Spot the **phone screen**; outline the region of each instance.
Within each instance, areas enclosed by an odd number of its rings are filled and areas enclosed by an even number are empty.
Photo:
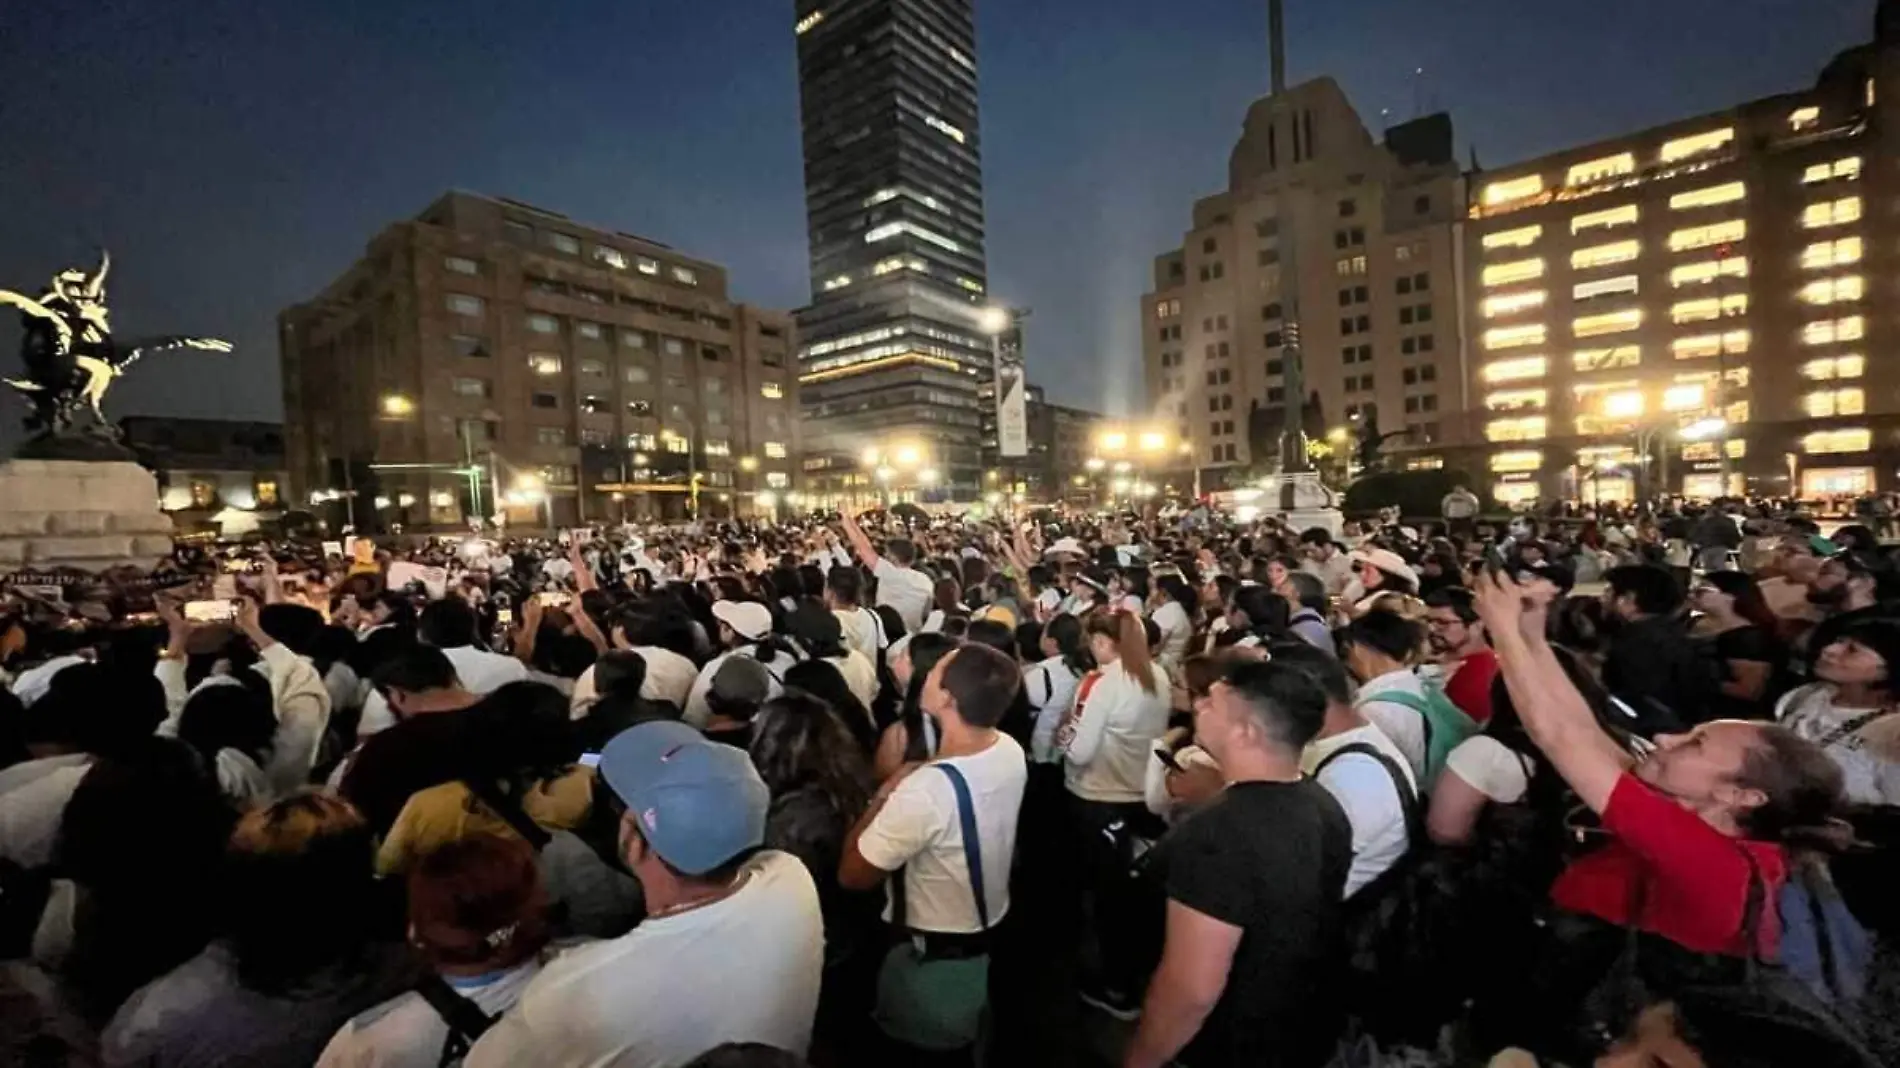
[[[578,763],[583,766],[588,767],[597,767],[600,761],[601,753],[583,753],[579,758]]]
[[[537,601],[545,607],[564,607],[570,603],[571,598],[570,594],[559,592],[541,592],[536,595]]]
[[[507,608],[499,608],[496,617],[498,623],[505,625],[513,624],[513,614],[511,609]]]
[[[205,623],[216,622],[226,622],[235,617],[235,603],[230,600],[204,600],[187,602],[184,606],[184,616],[188,621]]]

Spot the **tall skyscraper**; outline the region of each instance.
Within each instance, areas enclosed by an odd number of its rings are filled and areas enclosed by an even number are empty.
[[[800,403],[808,490],[835,501],[882,495],[899,499],[934,491],[969,500],[981,491],[983,404],[978,392],[992,377],[992,345],[979,314],[988,302],[972,0],[795,0],[813,303],[798,313]]]

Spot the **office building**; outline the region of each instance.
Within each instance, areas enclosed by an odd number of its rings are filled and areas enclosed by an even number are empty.
[[[1874,41],[1836,56],[1811,87],[1473,175],[1466,227],[1469,439],[1482,444],[1447,460],[1482,477],[1499,501],[1618,499],[1666,491],[1702,498],[1745,492],[1813,497],[1893,488],[1900,447],[1900,322],[1883,307],[1900,253],[1900,226],[1886,209],[1900,185],[1900,4],[1882,2]]]
[[[986,419],[986,467],[984,473],[984,496],[987,503],[1000,504],[1007,498],[1014,503],[1056,504],[1065,501],[1085,503],[1090,499],[1091,485],[1088,461],[1097,454],[1096,436],[1110,421],[1100,412],[1049,402],[1041,385],[1027,385],[1025,410],[1028,447],[1025,457],[1005,458],[994,450],[994,417]],[[981,394],[986,404],[991,399],[991,387],[985,386]]]
[[[1146,466],[1169,464],[1167,485],[1180,492],[1198,480],[1205,491],[1240,485],[1280,467],[1279,433],[1296,398],[1287,396],[1287,347],[1300,345],[1306,398],[1318,401],[1308,427],[1339,439],[1371,421],[1383,432],[1410,429],[1408,438],[1387,442],[1395,463],[1432,463],[1450,414],[1460,409],[1457,223],[1465,201],[1448,116],[1429,115],[1393,128],[1376,142],[1335,81],[1320,77],[1254,101],[1230,158],[1228,189],[1196,202],[1181,246],[1155,257],[1152,289],[1141,297],[1144,374],[1150,405],[1140,439],[1156,447],[1138,458]]]
[[[280,314],[288,461],[292,499],[326,505],[340,524],[464,527],[469,517],[503,515],[510,524],[557,527],[631,519],[766,512],[794,487],[797,446],[790,316],[731,301],[724,268],[641,237],[582,225],[560,214],[513,201],[453,192],[374,237],[363,257],[316,298]]]
[[[981,386],[992,378],[992,345],[981,326],[987,288],[972,0],[797,0],[796,19],[812,299],[799,313],[799,395],[809,489],[819,498],[841,500],[872,493],[901,498],[946,496],[969,501],[979,492],[983,467]]]
[[[131,416],[118,423],[125,442],[134,452],[140,464],[153,472],[159,488],[161,509],[172,517],[176,532],[241,536],[283,517],[296,503],[284,497],[287,481],[283,427],[275,423],[248,421]]]

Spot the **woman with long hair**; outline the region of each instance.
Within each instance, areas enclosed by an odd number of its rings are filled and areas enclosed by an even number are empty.
[[[783,685],[789,690],[798,690],[823,701],[844,724],[861,754],[867,755],[874,751],[878,738],[869,710],[860,700],[842,673],[833,662],[814,659],[801,662],[786,673]],[[754,716],[755,731],[758,718]]]
[[[1056,732],[1056,744],[1065,759],[1065,782],[1079,834],[1089,894],[1095,901],[1096,930],[1103,972],[1083,996],[1113,1012],[1124,1012],[1136,1003],[1144,976],[1137,973],[1143,963],[1128,952],[1125,932],[1142,920],[1142,899],[1130,888],[1127,866],[1132,838],[1160,834],[1159,822],[1144,804],[1147,769],[1155,742],[1167,729],[1171,695],[1167,673],[1152,660],[1142,619],[1133,613],[1097,611],[1084,624],[1096,669],[1078,685],[1074,705]]]
[[[1786,651],[1777,638],[1779,622],[1768,607],[1754,578],[1739,571],[1708,571],[1690,586],[1690,604],[1703,615],[1691,637],[1708,642],[1725,669],[1717,692],[1711,699],[1713,718],[1765,719],[1769,710],[1768,699],[1770,684],[1785,664]]]
[[[1056,731],[1073,704],[1076,689],[1083,677],[1095,666],[1090,654],[1082,620],[1073,615],[1057,615],[1042,626],[1039,647],[1042,658],[1026,669],[1023,690],[1036,717],[1029,750],[1033,763],[1059,764],[1062,756],[1055,746]]]
[[[879,782],[886,780],[905,764],[930,759],[937,752],[939,737],[935,721],[920,706],[924,682],[939,660],[962,642],[960,638],[929,632],[920,632],[910,638],[892,657],[890,665],[894,680],[904,695],[898,718],[883,730],[874,759],[874,771]]]
[[[765,604],[755,601],[721,600],[711,607],[718,626],[718,643],[723,651],[703,665],[689,692],[683,711],[685,722],[702,727],[710,713],[706,697],[719,668],[728,657],[749,656],[763,664],[773,679],[772,696],[776,696],[786,671],[803,658],[798,648],[778,631],[771,609]]]
[[[187,699],[177,724],[178,738],[192,747],[215,773],[224,796],[240,812],[276,799],[264,769],[268,764],[278,726],[268,680],[255,671],[217,677],[201,686]]]
[[[1157,657],[1164,665],[1178,664],[1186,655],[1192,638],[1199,601],[1195,591],[1179,574],[1165,573],[1155,577],[1149,603],[1152,620],[1161,631]]]
[[[934,583],[932,606],[920,629],[925,632],[944,631],[949,619],[968,619],[971,609],[963,603],[963,588],[956,578],[945,576]]]

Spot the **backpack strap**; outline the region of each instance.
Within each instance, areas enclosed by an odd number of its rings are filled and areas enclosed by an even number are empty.
[[[1408,851],[1423,842],[1422,821],[1416,790],[1396,762],[1373,745],[1363,742],[1353,742],[1336,749],[1323,758],[1313,771],[1312,777],[1317,780],[1327,767],[1342,757],[1352,755],[1367,757],[1377,762],[1386,772],[1399,798],[1406,826]]]
[[[948,763],[933,764],[948,777],[956,796],[966,864],[969,872],[977,912],[982,931],[988,931],[991,925],[988,912],[981,854],[981,841],[972,798],[966,779],[958,769]]]
[[[1430,711],[1429,700],[1422,695],[1403,690],[1396,689],[1378,693],[1373,699],[1407,708],[1417,713],[1422,724],[1424,748],[1427,763],[1429,766],[1434,734],[1434,730]]]
[[[466,1056],[471,1046],[484,1035],[496,1021],[471,1000],[452,988],[440,975],[430,973],[418,982],[414,989],[449,1028],[438,1063],[444,1066],[456,1063]]]

